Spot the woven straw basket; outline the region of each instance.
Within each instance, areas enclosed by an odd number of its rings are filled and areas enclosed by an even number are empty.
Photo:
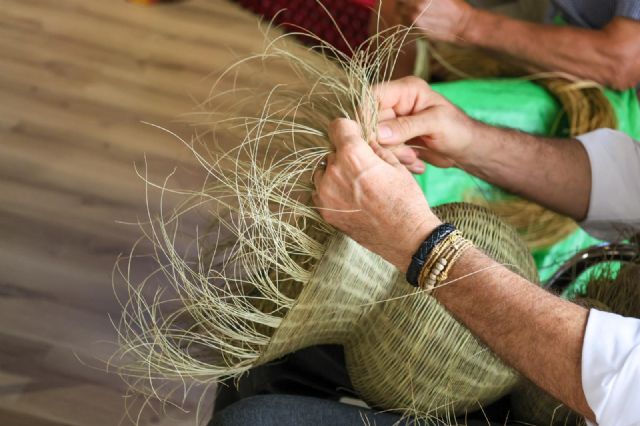
[[[274,333],[268,346],[255,365],[262,364],[304,347],[319,344],[342,344],[345,349],[347,367],[353,384],[364,400],[373,405],[387,409],[402,408],[439,417],[453,413],[457,415],[494,401],[509,392],[518,380],[516,373],[507,367],[444,310],[434,298],[416,292],[393,266],[341,234],[335,234],[328,243],[325,254],[316,267],[311,280],[299,294],[295,303]],[[537,273],[532,257],[515,231],[486,209],[470,204],[459,203],[445,205],[434,209],[442,220],[453,223],[484,252],[533,282],[537,281]]]
[[[164,286],[150,297],[145,292],[149,278],[136,285],[128,275],[129,266],[121,272],[129,287],[118,336],[122,354],[133,360],[122,368],[124,378],[151,398],[156,396],[155,379],[193,379],[206,385],[245,373],[250,369],[312,344],[343,344],[350,378],[362,398],[372,406],[422,417],[450,418],[487,405],[510,392],[520,378],[499,360],[433,298],[412,288],[393,266],[340,233],[323,221],[308,199],[313,189],[309,183],[312,172],[331,149],[325,130],[333,117],[359,118],[357,106],[367,105],[375,112],[376,99],[371,95],[370,81],[386,81],[389,60],[362,49],[341,69],[321,56],[307,52],[291,54],[291,48],[270,44],[268,54],[257,57],[262,65],[278,58],[303,78],[302,84],[257,90],[240,102],[236,90],[214,98],[216,107],[195,116],[195,124],[201,131],[197,138],[206,147],[200,152],[186,141],[206,173],[205,183],[195,191],[179,191],[189,196],[191,204],[167,218],[151,219],[146,235],[154,246],[154,255]],[[534,261],[518,232],[484,207],[460,203],[434,208],[441,220],[453,223],[482,251],[532,282],[538,282]],[[198,228],[186,234],[179,227],[188,220],[177,220],[194,205],[204,210],[213,228],[230,231],[228,255],[221,235],[215,230],[202,236]],[[195,240],[196,257],[180,252],[173,242],[174,235],[188,235]],[[375,116],[360,120],[365,141],[375,134]],[[221,134],[235,143],[228,150],[214,137]]]

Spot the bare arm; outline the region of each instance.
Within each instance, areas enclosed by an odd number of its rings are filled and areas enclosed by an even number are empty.
[[[581,371],[582,348],[588,313],[586,309],[553,296],[503,267],[488,270],[437,289],[434,294],[450,313],[465,325],[503,360],[570,408],[593,421],[595,417],[587,402],[583,391]],[[474,248],[465,253],[453,268],[452,280],[497,264]]]
[[[555,139],[539,137],[508,129],[502,129],[475,122],[473,143],[464,155],[457,160],[457,165],[472,174],[518,195],[536,202],[550,209],[578,220],[584,219],[588,211],[591,187],[591,172],[589,158],[586,151],[580,142],[574,139]]]
[[[585,309],[555,297],[504,268],[472,247],[455,264],[449,276],[453,279],[490,267],[491,269],[437,289],[434,295],[450,312],[493,350],[501,358],[535,383],[581,414],[593,420],[594,416],[587,403],[582,388],[581,365],[581,353],[588,313]],[[386,259],[404,273],[407,269],[412,255],[423,240],[441,222],[431,211],[417,184],[408,171],[391,153],[373,144],[374,150],[360,137],[361,131],[355,123],[344,119],[333,122],[329,130],[337,152],[328,156],[326,170],[319,169],[314,175],[316,190],[312,196],[323,218],[369,249]]]
[[[553,210],[579,220],[583,219],[587,213],[591,189],[591,170],[588,155],[579,141],[572,139],[554,139],[537,137],[513,130],[492,127],[471,119],[417,77],[408,77],[380,85],[374,89],[379,102],[381,120],[378,131],[380,143],[392,149],[401,162],[414,172],[420,173],[424,170],[418,158],[440,167],[459,167],[507,190],[537,202]]]
[[[584,79],[589,79],[617,89],[625,89],[633,87],[640,82],[640,22],[617,16],[602,30],[593,30],[568,26],[547,25],[522,21],[472,7],[463,0],[406,0],[406,11],[396,8],[396,12],[403,14],[405,25],[415,23],[429,39],[444,41],[475,46],[495,51],[519,59],[533,71],[562,71]]]
[[[561,71],[583,78],[592,80],[616,89],[624,90],[633,87],[640,82],[640,22],[629,19],[618,17],[601,30],[592,30],[569,26],[561,26],[538,24],[514,19],[477,9],[472,9],[472,14],[460,38],[463,42],[504,53],[523,60],[531,66],[532,70]]]

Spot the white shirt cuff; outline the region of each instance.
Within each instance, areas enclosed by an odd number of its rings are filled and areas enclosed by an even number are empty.
[[[582,384],[586,399],[600,426],[623,426],[640,425],[640,319],[628,318],[592,309],[587,324],[582,353]]]
[[[578,137],[588,154],[591,167],[591,193],[588,213],[581,225],[587,232],[598,238],[611,241],[623,239],[637,232],[640,227],[640,145],[624,133],[608,129],[600,129]]]

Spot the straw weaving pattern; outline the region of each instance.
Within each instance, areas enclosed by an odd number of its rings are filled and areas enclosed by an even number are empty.
[[[191,142],[181,140],[202,166],[204,180],[200,188],[174,190],[173,194],[186,197],[181,209],[152,216],[143,228],[147,239],[153,246],[157,272],[141,282],[131,282],[131,262],[118,271],[129,286],[119,329],[120,357],[129,361],[120,372],[135,390],[153,399],[159,381],[188,378],[208,386],[222,380],[247,373],[250,369],[307,346],[328,343],[344,345],[349,376],[362,398],[374,406],[424,418],[447,419],[488,404],[508,393],[520,379],[439,305],[435,299],[411,287],[394,267],[325,223],[310,201],[312,176],[319,164],[332,149],[326,130],[332,118],[347,117],[360,123],[364,141],[376,138],[378,114],[372,83],[387,81],[393,68],[394,54],[409,34],[409,29],[397,27],[384,36],[376,35],[348,58],[335,49],[335,61],[287,41],[287,35],[268,42],[263,53],[236,62],[217,82],[230,78],[235,85],[229,90],[215,90],[190,118],[197,134]],[[534,283],[538,279],[533,259],[517,231],[483,207],[461,203],[437,207],[434,212],[443,220],[452,223],[489,256]],[[256,69],[268,70],[270,66],[291,68],[291,81],[253,85]],[[173,241],[180,236],[193,239],[193,251],[186,253],[179,251]],[[187,229],[188,217],[199,214],[206,218],[207,226]],[[320,51],[332,48],[322,43]],[[158,190],[172,192],[161,184]],[[163,284],[153,288],[157,279]]]
[[[386,409],[398,409],[422,416],[443,418],[479,408],[505,395],[517,383],[518,375],[507,367],[452,317],[434,298],[418,292],[406,282],[403,276],[388,263],[341,234],[336,234],[331,240],[310,281],[304,288],[276,331],[257,365],[310,345],[326,343],[343,344],[349,373],[355,388],[368,403]],[[537,281],[536,267],[526,247],[515,231],[487,210],[470,204],[459,203],[441,206],[434,209],[441,219],[453,223],[484,252],[532,281]]]

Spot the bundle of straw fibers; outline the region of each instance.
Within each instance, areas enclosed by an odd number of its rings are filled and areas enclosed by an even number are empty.
[[[144,234],[155,248],[152,254],[158,265],[154,278],[163,281],[160,289],[149,294],[151,279],[132,283],[129,266],[121,271],[130,288],[119,329],[122,358],[128,361],[121,373],[137,390],[155,397],[157,380],[187,378],[207,385],[248,372],[252,368],[312,344],[332,343],[344,345],[350,377],[361,396],[371,405],[426,417],[446,418],[485,406],[509,392],[519,379],[516,373],[502,363],[431,297],[413,289],[391,265],[326,224],[308,200],[312,191],[311,173],[331,149],[325,129],[334,117],[347,117],[359,121],[366,141],[376,134],[376,101],[371,94],[371,83],[387,80],[393,66],[393,53],[406,35],[406,29],[395,29],[384,37],[375,37],[349,58],[336,51],[337,63],[279,38],[269,43],[264,53],[241,61],[226,73],[243,86],[213,93],[198,113],[190,116],[197,134],[193,142],[185,142],[203,168],[203,185],[196,189],[171,190],[186,198],[183,207],[169,214],[151,215]],[[452,204],[434,209],[441,219],[455,223],[480,249],[534,283],[538,279],[533,259],[515,230],[483,208],[467,204]],[[256,66],[267,76],[271,67],[290,69],[290,80],[279,84],[255,85]],[[184,230],[185,217],[196,212],[211,226]],[[174,239],[186,235],[193,239],[191,254],[178,251]],[[236,141],[227,147],[221,137]]]

